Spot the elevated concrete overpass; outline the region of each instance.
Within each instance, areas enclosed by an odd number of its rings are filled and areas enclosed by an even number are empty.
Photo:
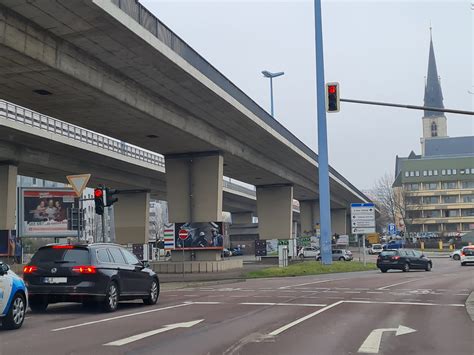
[[[65,2],[53,1],[0,0],[0,71],[0,96],[9,100],[59,118],[165,155],[167,170],[167,193],[170,206],[170,217],[174,220],[214,220],[222,210],[223,175],[257,186],[257,205],[262,238],[288,238],[291,234],[291,206],[293,198],[306,202],[307,208],[302,208],[302,219],[309,228],[313,228],[318,204],[317,155],[268,114],[135,0],[72,0]],[[331,208],[345,210],[350,202],[369,201],[366,197],[334,169],[330,169]]]

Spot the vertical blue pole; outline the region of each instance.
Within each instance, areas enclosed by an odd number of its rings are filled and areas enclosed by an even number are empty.
[[[321,232],[320,236],[321,240],[321,260],[323,264],[328,265],[332,264],[331,229],[330,202],[329,177],[328,155],[327,134],[325,103],[325,88],[324,69],[323,46],[322,26],[321,5],[321,0],[314,0],[315,26],[316,74],[317,108],[318,136],[319,174],[319,189],[320,211],[320,224]]]
[[[271,103],[271,116],[274,117],[274,109],[273,92],[273,86],[272,79],[274,78],[270,77],[270,87]]]

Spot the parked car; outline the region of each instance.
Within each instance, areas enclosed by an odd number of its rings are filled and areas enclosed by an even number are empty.
[[[233,248],[230,250],[232,254],[232,256],[242,256],[243,254],[242,249],[238,248]]]
[[[351,251],[343,249],[333,249],[332,252],[332,260],[335,261],[349,261],[353,260],[353,256]],[[320,251],[318,251],[316,258],[317,261],[321,260],[321,258]]]
[[[474,263],[474,246],[467,246],[462,248],[460,256],[461,264],[461,266],[464,266],[468,264],[469,263]]]
[[[368,253],[372,255],[380,254],[383,249],[382,244],[371,244],[373,245],[369,248]]]
[[[398,249],[402,249],[404,245],[403,241],[401,240],[392,240],[385,244],[383,246],[383,250]]]
[[[24,321],[27,308],[28,293],[25,284],[22,279],[11,270],[7,264],[0,262],[0,321],[3,329],[17,329],[21,327]]]
[[[229,257],[233,255],[231,251],[229,249],[225,248],[222,251],[221,256],[224,257]]]
[[[315,247],[302,247],[299,252],[297,256],[301,259],[308,258],[314,258],[318,255],[319,251],[319,249]]]
[[[28,299],[30,308],[35,312],[45,311],[49,303],[66,302],[81,302],[86,305],[101,304],[105,311],[111,312],[117,309],[120,300],[142,299],[145,304],[152,305],[156,303],[159,297],[160,285],[158,276],[133,254],[119,245],[108,243],[97,243],[85,245],[55,244],[42,247],[34,254],[29,264],[24,267],[24,277],[29,293]]]
[[[406,272],[412,269],[422,269],[427,271],[431,271],[432,267],[432,261],[423,254],[421,252],[409,249],[393,249],[389,250],[385,250],[381,252],[377,259],[377,267],[384,273],[391,269],[397,269]]]
[[[461,253],[462,249],[457,249],[459,250],[456,250],[450,254],[450,258],[452,258],[452,259],[457,261],[461,259]]]

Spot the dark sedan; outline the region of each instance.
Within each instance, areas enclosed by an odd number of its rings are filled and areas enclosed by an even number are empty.
[[[412,269],[420,269],[428,271],[431,271],[432,265],[432,261],[420,252],[414,250],[406,249],[394,249],[390,250],[385,250],[381,252],[377,259],[377,267],[384,273],[391,269],[397,269],[406,272]]]
[[[141,262],[130,252],[119,245],[107,243],[98,243],[86,245],[53,244],[40,248],[33,256],[30,263],[24,267],[24,279],[28,287],[30,308],[34,311],[44,311],[49,303],[66,302],[81,302],[87,305],[100,303],[107,312],[116,311],[119,300],[142,299],[145,304],[151,305],[157,302],[160,288],[158,276]]]

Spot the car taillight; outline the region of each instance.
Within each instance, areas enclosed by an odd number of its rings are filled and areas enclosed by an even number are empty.
[[[465,256],[465,255],[462,251],[460,254],[461,256]]]
[[[73,268],[72,266],[72,271],[77,272],[83,274],[95,274],[96,272],[96,267],[94,266],[74,266]]]
[[[28,265],[23,268],[23,272],[24,274],[28,274],[33,273],[33,272],[38,270],[39,269],[35,266],[30,266]]]
[[[379,255],[377,258],[379,260],[383,258]]]
[[[72,245],[55,245],[51,247],[54,249],[72,249],[75,247]]]
[[[399,260],[400,258],[400,256],[394,256],[393,255],[392,260]]]

